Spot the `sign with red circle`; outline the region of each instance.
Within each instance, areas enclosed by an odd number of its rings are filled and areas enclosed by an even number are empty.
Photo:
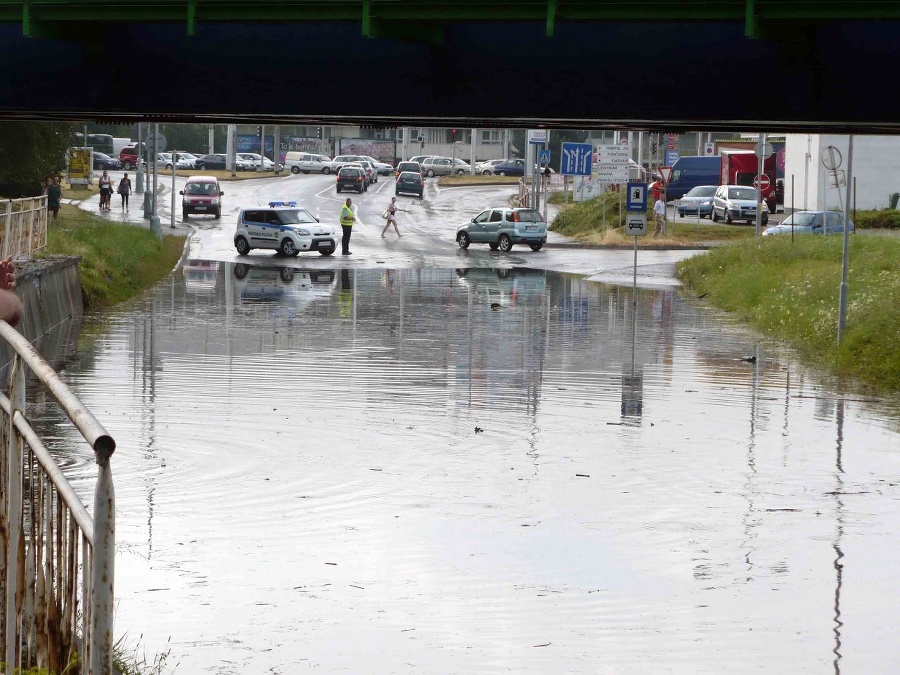
[[[767,190],[770,186],[770,179],[767,174],[763,174],[754,178],[753,186],[763,191]]]

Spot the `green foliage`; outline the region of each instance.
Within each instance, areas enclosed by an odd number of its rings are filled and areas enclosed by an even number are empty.
[[[113,667],[122,675],[162,675],[166,670],[166,666],[171,655],[170,636],[166,650],[149,658],[141,645],[142,634],[133,645],[128,645],[127,634],[120,637],[113,646]]]
[[[619,203],[620,197],[618,192],[608,192],[588,201],[576,203],[559,213],[550,226],[550,230],[569,236],[575,236],[582,234],[595,233],[603,229],[616,227],[620,225]]]
[[[842,250],[841,237],[798,237],[793,245],[788,237],[769,237],[712,250],[708,254],[694,257],[679,264],[679,278],[699,295],[708,294],[707,300],[771,335],[789,343],[807,360],[829,367],[835,372],[883,389],[900,391],[900,351],[894,346],[900,331],[900,240],[889,237],[856,236],[851,239],[847,322],[842,342],[839,346],[836,337]]]
[[[134,296],[167,276],[176,265],[183,248],[184,238],[180,236],[164,236],[162,244],[148,229],[106,221],[74,207],[64,205],[60,211],[59,220],[50,224],[48,232],[48,244],[44,255],[72,255],[81,256],[79,267],[86,306],[93,309],[111,306]]]
[[[61,174],[65,168],[65,154],[73,134],[77,128],[75,124],[51,122],[1,122],[0,127],[0,195],[7,198],[39,195],[48,176]]]
[[[883,209],[881,210],[867,210],[857,211],[855,216],[851,216],[851,219],[857,229],[895,229],[900,228],[900,210],[890,209]]]

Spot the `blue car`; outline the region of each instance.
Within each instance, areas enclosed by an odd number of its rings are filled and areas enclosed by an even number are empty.
[[[712,202],[718,186],[714,185],[704,185],[692,188],[689,192],[680,199],[676,201],[676,208],[679,216],[683,217],[686,215],[699,215],[699,217],[710,217],[712,210]]]
[[[524,176],[525,172],[525,160],[521,159],[512,159],[497,165],[493,169],[493,174],[503,176]]]
[[[96,170],[106,169],[104,170],[114,170],[119,169],[123,166],[120,161],[111,157],[105,153],[94,151],[93,154],[93,168]]]
[[[782,234],[800,233],[811,234],[842,234],[844,221],[842,212],[834,211],[801,211],[791,214],[780,223],[767,228],[761,235],[768,236]],[[855,231],[853,222],[849,221],[849,232]]]

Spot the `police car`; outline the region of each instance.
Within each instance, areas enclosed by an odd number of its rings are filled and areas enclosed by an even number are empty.
[[[320,223],[312,214],[305,209],[297,207],[294,202],[271,202],[269,208],[261,207],[242,209],[238,216],[236,231],[234,237],[234,244],[239,255],[246,255],[253,248],[274,249],[287,256],[296,256],[302,251],[317,251],[323,255],[330,255],[335,252],[338,242],[334,226]]]

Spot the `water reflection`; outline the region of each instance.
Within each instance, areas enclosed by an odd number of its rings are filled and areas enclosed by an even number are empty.
[[[184,671],[295,673],[299,664],[329,672],[595,672],[606,666],[625,672],[796,672],[838,668],[842,659],[865,658],[867,672],[888,672],[896,607],[881,598],[900,559],[896,487],[871,483],[895,474],[897,401],[874,406],[837,392],[779,350],[666,289],[640,290],[595,284],[573,276],[528,269],[330,269],[196,263],[140,302],[115,312],[76,356],[65,376],[117,439],[119,630],[143,635],[149,650],[171,638]],[[854,588],[840,586],[845,553],[853,558]],[[94,475],[87,453],[71,470]],[[840,643],[846,622],[858,638],[852,646]]]

